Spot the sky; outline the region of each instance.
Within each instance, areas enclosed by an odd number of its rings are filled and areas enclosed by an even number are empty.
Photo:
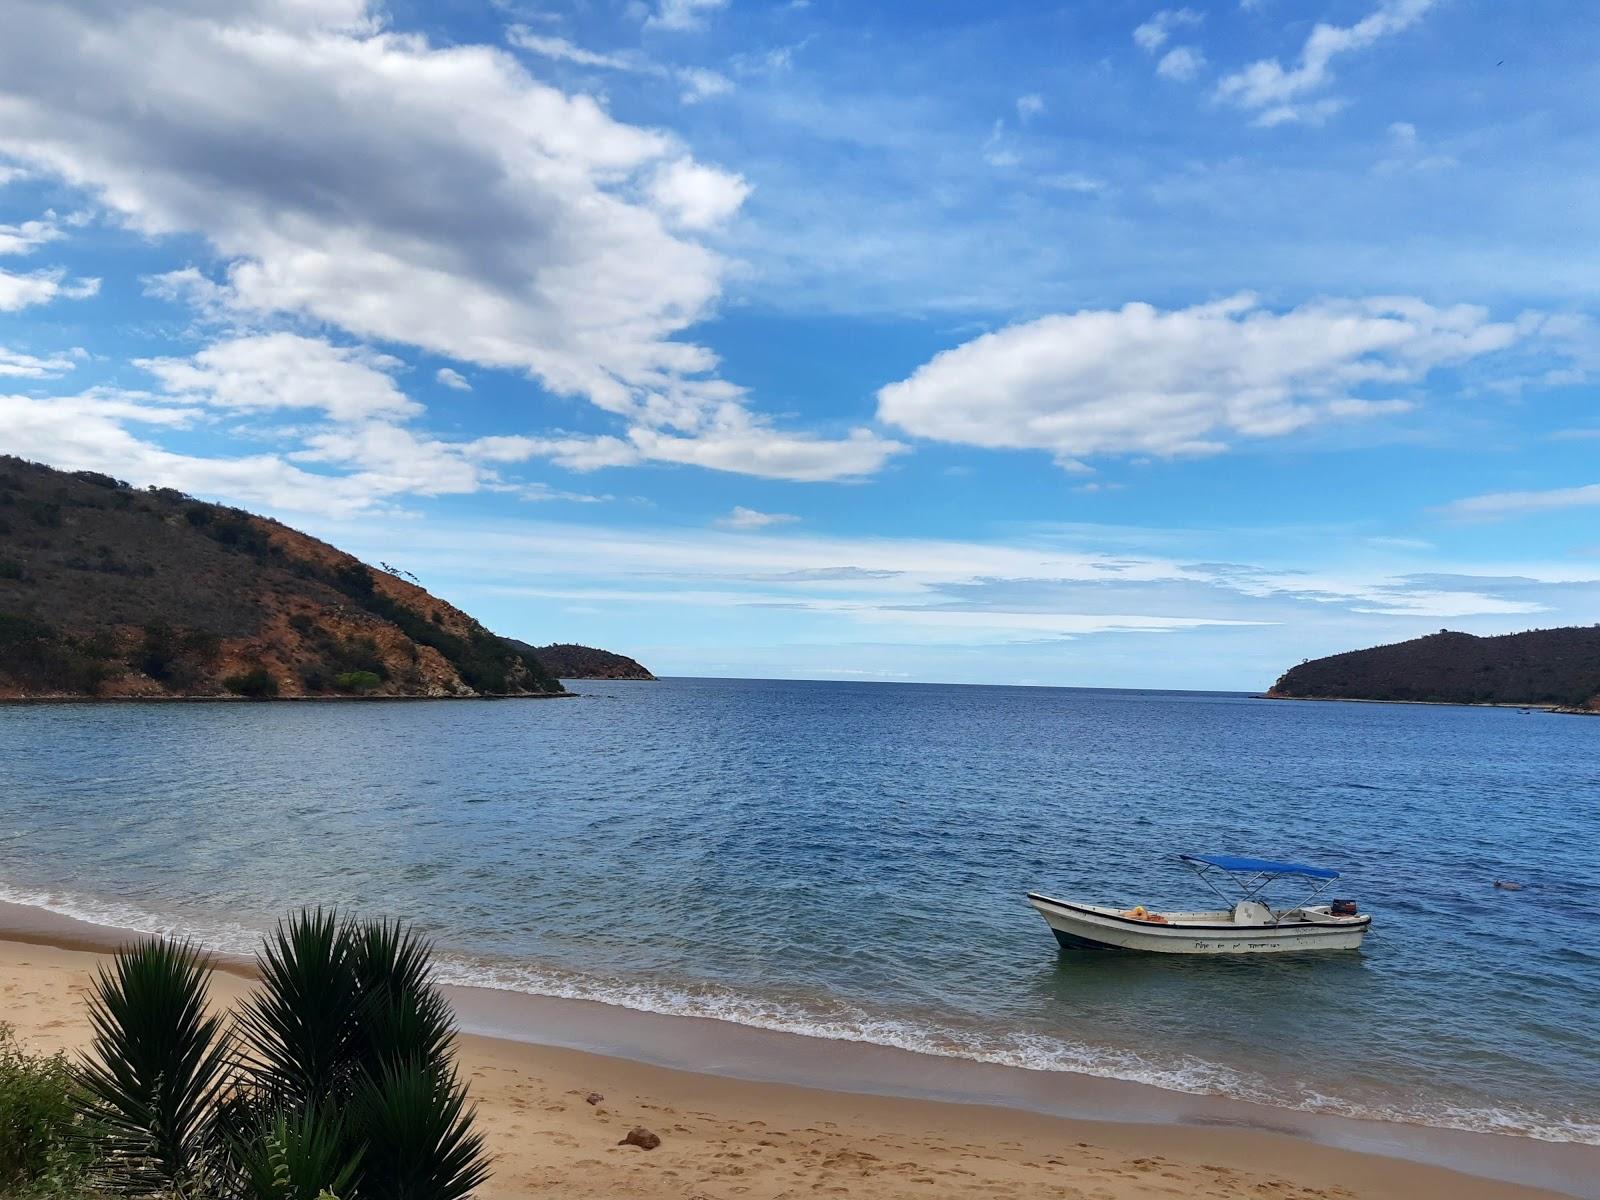
[[[502,634],[610,647],[662,674],[1259,690],[1300,659],[1452,629],[1484,634],[1600,620],[1600,104],[1600,22],[1589,0],[1221,0],[1208,4],[774,0],[393,0],[9,0],[0,54],[0,451],[245,506],[407,571]]]

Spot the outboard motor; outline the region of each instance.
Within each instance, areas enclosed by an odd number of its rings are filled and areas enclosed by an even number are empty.
[[[1358,915],[1358,907],[1356,901],[1345,899],[1335,899],[1330,902],[1330,914],[1334,916],[1353,916]]]

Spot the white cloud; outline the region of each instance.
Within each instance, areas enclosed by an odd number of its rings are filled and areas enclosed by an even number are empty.
[[[1166,53],[1157,63],[1156,72],[1161,77],[1181,82],[1191,81],[1199,75],[1206,65],[1205,56],[1197,48],[1189,46],[1178,46]]]
[[[728,410],[716,425],[691,437],[679,437],[638,426],[629,437],[644,458],[772,478],[809,482],[866,477],[879,471],[888,459],[906,447],[861,428],[852,430],[845,439],[831,440],[786,433],[752,423],[740,410]]]
[[[39,270],[27,273],[14,273],[0,269],[0,312],[15,312],[27,307],[48,303],[56,299],[82,299],[94,296],[99,292],[100,281],[95,278],[69,280],[64,270],[58,268]]]
[[[737,529],[757,529],[782,524],[796,523],[800,518],[791,514],[767,513],[742,506],[735,506],[727,515],[716,520],[714,524],[724,528]]]
[[[1600,483],[1558,489],[1513,491],[1486,494],[1457,500],[1446,506],[1444,511],[1457,517],[1494,519],[1578,507],[1600,507]]]
[[[691,67],[678,69],[677,76],[684,86],[680,97],[684,103],[691,104],[731,92],[734,86],[731,80],[719,73],[708,69]]]
[[[648,26],[676,31],[688,31],[701,28],[708,14],[726,7],[728,0],[659,0],[656,10],[645,20]]]
[[[493,462],[520,462],[535,458],[546,458],[569,470],[584,472],[610,467],[634,465],[641,461],[641,455],[631,443],[612,436],[582,437],[578,436],[538,437],[511,435],[480,438],[469,444],[468,450],[475,459]]]
[[[56,355],[49,357],[39,357],[12,350],[0,345],[0,377],[23,378],[53,378],[72,370],[77,365],[77,355]]]
[[[1459,165],[1452,155],[1435,151],[1424,143],[1415,125],[1409,122],[1398,121],[1389,124],[1387,150],[1384,157],[1376,164],[1376,170],[1382,173],[1414,172],[1419,173],[1440,170]]]
[[[1350,27],[1317,23],[1303,46],[1297,64],[1287,68],[1277,58],[1260,60],[1220,80],[1215,91],[1217,98],[1255,114],[1254,124],[1269,126],[1291,122],[1318,123],[1339,110],[1344,101],[1334,98],[1310,101],[1307,96],[1326,87],[1334,79],[1330,64],[1337,56],[1368,47],[1382,39],[1413,27],[1434,5],[1437,0],[1385,0],[1365,18]]]
[[[152,284],[238,313],[313,317],[359,338],[419,347],[469,364],[526,370],[554,393],[584,397],[647,436],[672,435],[674,454],[737,466],[742,456],[726,453],[724,409],[744,404],[742,390],[715,377],[716,357],[678,335],[712,312],[727,265],[719,255],[686,235],[728,218],[749,190],[742,179],[694,161],[670,135],[618,122],[589,96],[569,96],[530,77],[510,54],[484,46],[433,47],[423,37],[389,32],[361,0],[260,0],[224,11],[176,0],[94,10],[20,0],[7,11],[7,37],[0,41],[0,151],[90,192],[129,225],[148,235],[199,234],[227,261],[225,284],[182,272]],[[13,308],[89,287],[48,274],[0,279],[0,303]],[[715,5],[666,4],[658,22],[677,26]],[[691,443],[704,431],[718,441],[698,456]]]
[[[36,219],[13,224],[0,224],[0,255],[27,254],[40,245],[60,238],[62,234],[57,224],[50,216],[43,219]]]
[[[239,503],[334,515],[352,515],[370,508],[374,496],[365,480],[306,472],[271,453],[225,458],[206,458],[170,452],[127,429],[129,424],[171,428],[186,426],[200,415],[193,410],[170,407],[126,397],[89,392],[78,396],[43,399],[0,394],[0,440],[9,452],[68,469],[98,470],[142,484],[169,486],[197,494],[224,497]]]
[[[472,385],[460,372],[448,367],[443,367],[437,371],[435,377],[437,382],[450,389],[460,391],[472,391]]]
[[[507,41],[516,48],[548,58],[578,65],[639,74],[665,79],[675,79],[681,85],[680,100],[687,105],[730,93],[735,86],[731,80],[717,71],[699,67],[668,68],[633,51],[609,53],[590,51],[564,38],[536,33],[521,25],[516,25],[507,30]]]
[[[324,340],[282,332],[231,339],[215,344],[186,359],[166,358],[135,361],[159,379],[168,395],[217,407],[242,410],[317,409],[333,420],[344,422],[412,417],[420,413],[422,407],[402,393],[391,374],[403,365],[396,359],[357,348],[336,346]]]
[[[689,159],[680,159],[660,167],[650,181],[649,194],[655,206],[681,228],[701,231],[719,225],[737,212],[750,192],[750,186],[742,177],[702,166]]]
[[[1188,8],[1159,11],[1135,29],[1132,36],[1136,45],[1148,53],[1154,53],[1166,44],[1174,30],[1185,27],[1192,27],[1201,23],[1204,15]]]
[[[1016,109],[1020,120],[1026,122],[1042,114],[1045,109],[1045,103],[1041,95],[1034,93],[1020,96],[1016,101]]]
[[[1399,298],[1316,302],[1282,313],[1269,311],[1249,295],[1167,312],[1144,304],[1050,316],[992,333],[940,354],[908,378],[879,390],[879,419],[917,436],[988,447],[1046,449],[1066,466],[1082,456],[1114,454],[1186,455],[1220,452],[1234,439],[1281,436],[1327,420],[1404,409],[1404,398],[1367,399],[1351,393],[1414,384],[1435,367],[1456,364],[1508,347],[1519,337],[1519,326],[1489,321],[1483,310],[1467,306],[1436,308],[1418,300]]]
[[[507,41],[516,47],[541,56],[580,65],[627,71],[639,70],[641,66],[640,60],[631,55],[601,53],[587,50],[561,37],[538,34],[521,25],[513,25],[507,31]]]

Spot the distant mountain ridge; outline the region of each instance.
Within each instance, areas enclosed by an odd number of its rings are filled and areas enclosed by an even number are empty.
[[[1600,625],[1549,629],[1486,637],[1444,630],[1439,633],[1399,643],[1343,653],[1303,663],[1285,672],[1266,693],[1271,698],[1339,699],[1544,706],[1600,713]]]
[[[275,521],[163,488],[138,489],[99,472],[68,472],[0,455],[0,698],[323,697],[351,696],[445,697],[562,695],[566,690],[538,659],[409,580],[397,568],[375,569],[339,549]]]
[[[557,679],[605,679],[654,681],[656,677],[641,664],[631,658],[604,650],[579,645],[559,643],[541,647],[515,642],[515,646],[526,654],[532,654]]]

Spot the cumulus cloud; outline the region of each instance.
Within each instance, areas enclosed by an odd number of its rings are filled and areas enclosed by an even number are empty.
[[[742,506],[735,506],[727,515],[716,520],[714,524],[725,528],[740,529],[757,529],[776,525],[796,522],[800,519],[796,515],[777,513],[767,513]]]
[[[156,384],[148,392],[100,387],[74,395],[0,397],[0,442],[7,450],[69,468],[87,468],[247,504],[331,516],[348,516],[385,508],[402,497],[506,491],[532,499],[595,500],[535,483],[501,478],[493,464],[526,460],[528,453],[507,453],[495,443],[517,439],[448,440],[414,427],[423,409],[403,393],[394,378],[404,365],[389,355],[283,332],[227,338],[188,356],[136,360]],[[237,434],[247,421],[249,438],[264,450],[244,456],[178,454],[162,444],[168,434],[192,429]],[[71,369],[72,357],[42,359],[0,350],[0,376],[47,378]]]
[[[1291,122],[1318,123],[1339,110],[1344,102],[1335,97],[1310,100],[1311,94],[1322,90],[1334,79],[1331,64],[1336,57],[1366,48],[1385,38],[1412,28],[1435,4],[1437,0],[1386,0],[1363,19],[1350,27],[1318,23],[1311,31],[1294,66],[1285,67],[1279,59],[1263,59],[1223,78],[1216,87],[1215,97],[1253,114],[1256,125],[1270,126]]]
[[[1040,94],[1034,93],[1019,96],[1016,101],[1016,109],[1020,120],[1026,122],[1043,113],[1045,109],[1045,102]]]
[[[703,431],[719,439],[702,457],[727,471],[745,469],[720,432],[726,406],[744,404],[742,390],[715,377],[716,356],[679,336],[713,310],[727,264],[689,234],[727,218],[749,190],[742,179],[693,160],[669,134],[620,123],[590,96],[568,95],[535,79],[507,52],[484,46],[435,47],[420,36],[391,32],[362,0],[255,0],[223,9],[177,0],[89,7],[20,0],[7,9],[7,37],[0,41],[0,152],[89,192],[126,224],[147,235],[199,234],[226,263],[223,280],[167,278],[166,284],[240,316],[287,314],[324,322],[357,338],[418,347],[468,364],[524,370],[555,394],[584,397],[638,431],[691,443]],[[48,273],[0,278],[0,308],[83,292],[92,284]],[[657,22],[675,28],[716,6],[692,0],[664,5]],[[760,458],[760,436],[746,444]],[[846,460],[860,447],[841,443]]]
[[[201,417],[196,411],[118,395],[90,392],[75,396],[46,398],[0,394],[0,437],[9,452],[69,469],[100,470],[144,484],[158,484],[204,495],[225,497],[240,503],[332,515],[350,515],[369,509],[374,497],[365,480],[304,471],[272,452],[232,457],[202,457],[171,452],[128,427],[183,428]]]
[[[1197,48],[1186,46],[1179,46],[1166,53],[1157,63],[1156,72],[1161,77],[1180,82],[1188,82],[1196,78],[1206,65],[1205,56]]]
[[[443,367],[437,371],[435,377],[437,382],[450,389],[460,391],[472,391],[472,385],[460,372],[448,367]]]
[[[652,177],[649,187],[652,198],[659,209],[670,216],[674,224],[686,229],[701,230],[716,226],[731,216],[740,208],[751,189],[742,177],[703,167],[689,159],[680,159],[660,167]]]
[[[1249,294],[1170,312],[1135,302],[1117,310],[1089,310],[1047,317],[991,333],[938,355],[906,379],[879,391],[879,419],[917,436],[987,447],[1043,449],[1067,466],[1090,455],[1143,454],[1170,456],[1220,452],[1235,439],[1282,436],[1324,421],[1400,410],[1408,405],[1402,397],[1369,398],[1354,393],[1412,385],[1436,367],[1461,363],[1508,347],[1519,337],[1519,325],[1490,321],[1483,309],[1467,306],[1440,308],[1407,298],[1315,302],[1281,313],[1265,309]]]
[[[358,348],[336,346],[322,339],[281,332],[242,337],[214,344],[191,357],[136,360],[138,366],[156,376],[167,393],[181,399],[196,399],[217,407],[242,410],[317,409],[336,421],[405,418],[419,414],[422,407],[403,394],[391,374],[403,365],[397,359]]]

